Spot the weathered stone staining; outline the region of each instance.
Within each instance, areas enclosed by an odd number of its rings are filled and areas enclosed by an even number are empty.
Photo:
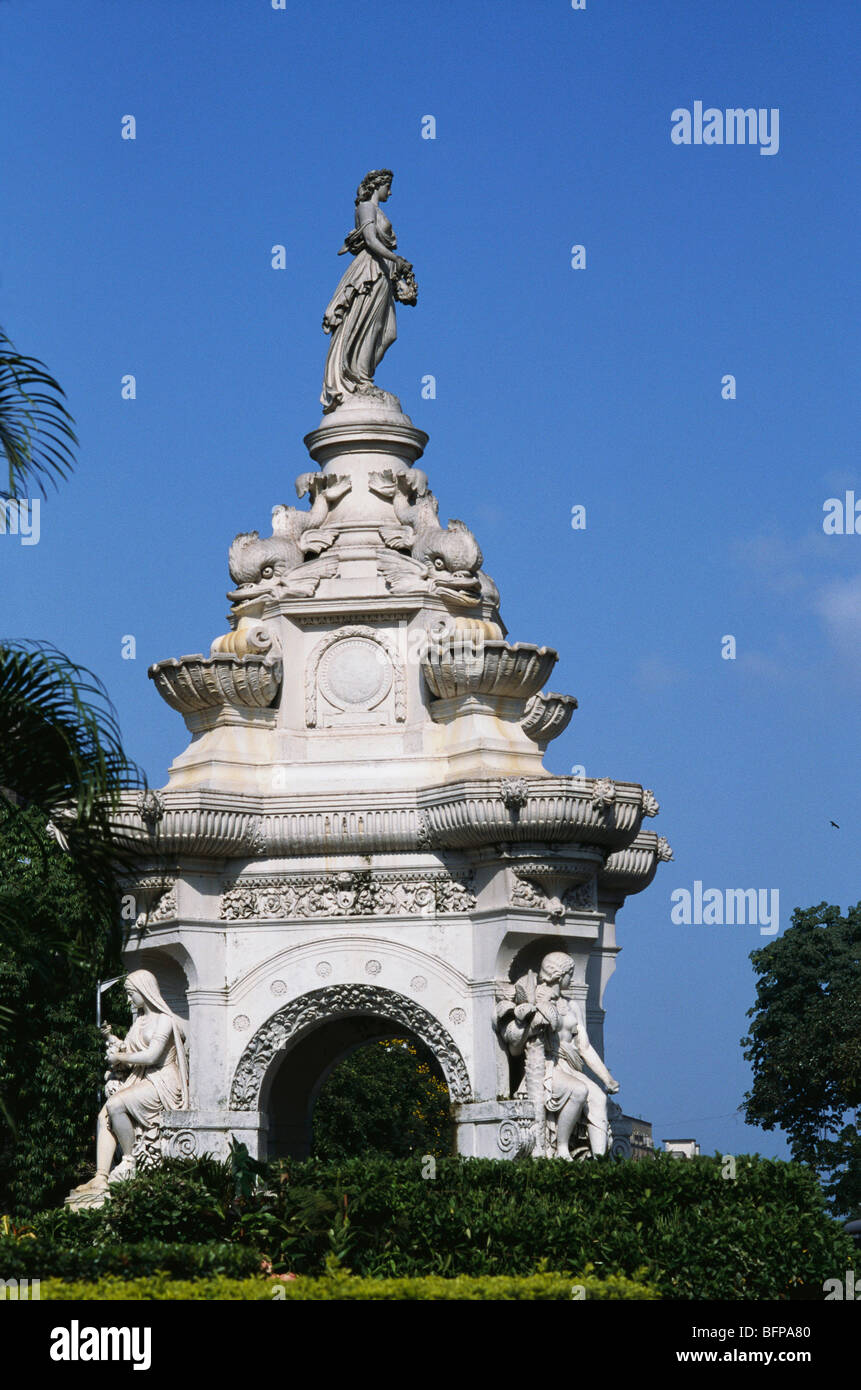
[[[325,369],[322,422],[305,439],[315,471],[301,474],[296,487],[309,509],[275,506],[270,537],[244,529],[230,545],[230,630],[214,639],[209,653],[159,662],[149,672],[161,696],[186,719],[192,742],[175,760],[156,806],[129,803],[124,813],[130,837],[152,846],[141,858],[140,884],[164,884],[127,949],[129,967],[150,969],[184,1017],[191,1049],[187,1107],[165,1117],[161,1132],[182,1136],[183,1151],[225,1153],[231,1133],[265,1156],[308,1153],[314,1098],[329,1069],[358,1043],[407,1028],[428,1044],[450,1089],[459,1153],[499,1157],[526,1151],[545,1156],[626,1150],[618,1109],[605,1098],[616,1086],[602,1062],[603,995],[617,958],[615,916],[628,895],[646,888],[669,847],[643,824],[659,810],[652,792],[622,779],[555,776],[543,767],[543,751],[571,720],[577,700],[545,689],[558,656],[550,647],[509,641],[479,543],[465,522],[442,519],[426,473],[417,466],[428,440],[373,376],[394,335],[394,304],[412,301],[414,284],[381,213],[392,175],[377,170],[361,184],[354,228],[343,249],[353,257],[325,314],[331,343]]]

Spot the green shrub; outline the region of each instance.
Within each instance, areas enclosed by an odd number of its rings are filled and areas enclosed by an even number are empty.
[[[36,1278],[46,1281],[86,1281],[101,1280],[108,1276],[129,1281],[162,1273],[174,1279],[190,1279],[224,1276],[238,1279],[261,1272],[261,1257],[258,1251],[238,1244],[185,1244],[152,1240],[124,1246],[107,1244],[93,1245],[76,1248],[59,1246],[43,1239],[15,1241],[0,1240],[0,1278]]]
[[[776,1299],[800,1295],[851,1263],[851,1247],[840,1227],[826,1214],[821,1190],[809,1169],[777,1161],[737,1159],[737,1179],[723,1179],[719,1158],[681,1161],[666,1157],[647,1163],[602,1162],[578,1164],[461,1160],[438,1161],[436,1179],[422,1180],[420,1161],[354,1160],[337,1168],[311,1161],[289,1167],[290,1178],[269,1205],[276,1224],[271,1242],[262,1244],[278,1270],[317,1274],[334,1246],[345,1264],[356,1274],[375,1276],[529,1275],[543,1259],[545,1268],[578,1269],[591,1262],[598,1274],[620,1271],[630,1277],[643,1268],[665,1297],[711,1299]],[[330,1198],[335,1213],[332,1222],[301,1219],[308,1191]]]
[[[230,1219],[223,1201],[198,1171],[188,1172],[174,1164],[115,1185],[109,1200],[98,1212],[99,1220],[91,1224],[97,1238],[114,1244],[133,1243],[142,1239],[187,1243],[223,1240],[228,1233]],[[73,1221],[85,1213],[71,1213]]]
[[[665,1299],[783,1299],[821,1294],[822,1282],[854,1266],[853,1243],[825,1210],[822,1192],[811,1169],[781,1161],[736,1157],[736,1179],[724,1179],[719,1157],[680,1161],[660,1155],[650,1162],[599,1161],[581,1164],[438,1159],[435,1178],[422,1179],[422,1159],[354,1159],[339,1165],[313,1160],[266,1167],[255,1191],[250,1180],[241,1188],[247,1195],[225,1200],[238,1181],[235,1165],[174,1163],[159,1173],[120,1184],[109,1202],[97,1212],[43,1214],[33,1222],[39,1240],[21,1243],[87,1248],[156,1239],[240,1244],[263,1252],[276,1271],[319,1276],[332,1256],[355,1275],[376,1278],[526,1276],[540,1270],[594,1269],[596,1278],[618,1273],[654,1284]]]
[[[464,1277],[445,1279],[437,1276],[409,1279],[370,1279],[345,1276],[294,1279],[283,1283],[270,1280],[224,1278],[187,1281],[156,1277],[126,1281],[106,1277],[94,1283],[65,1283],[54,1279],[41,1284],[42,1300],[245,1300],[273,1302],[276,1298],[293,1301],[351,1300],[457,1300],[486,1301],[490,1300],[571,1301],[573,1286],[582,1286],[587,1300],[653,1300],[660,1297],[653,1287],[615,1275],[602,1280],[588,1274],[574,1277],[544,1272],[524,1278],[492,1276],[476,1279]]]
[[[453,1150],[449,1094],[430,1050],[417,1040],[392,1037],[366,1044],[341,1061],[333,1070],[322,1087],[313,1109],[313,1154],[331,1162],[343,1161],[356,1154],[408,1157],[417,1153],[450,1156]]]

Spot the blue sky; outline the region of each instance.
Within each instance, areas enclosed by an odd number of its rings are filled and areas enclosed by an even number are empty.
[[[619,916],[620,966],[607,991],[606,1051],[626,1108],[653,1120],[658,1138],[694,1135],[706,1151],[784,1153],[781,1137],[748,1129],[734,1113],[750,1080],[739,1045],[755,990],[748,953],[765,943],[755,927],[673,925],[670,892],[694,885],[779,889],[783,927],[795,905],[857,902],[861,785],[857,774],[861,649],[861,535],[825,536],[822,503],[861,485],[857,456],[857,279],[856,4],[788,5],[782,0],[590,1],[578,12],[565,0],[413,3],[235,0],[1,1],[0,320],[20,350],[43,358],[65,387],[81,441],[77,473],[43,504],[38,546],[0,537],[5,625],[10,634],[50,638],[102,677],[118,708],[128,747],[159,786],[186,733],[145,677],[151,661],[207,648],[224,624],[228,545],[236,531],[263,527],[308,464],[301,437],[316,425],[325,343],[319,320],[343,266],[335,254],[351,223],[355,184],[371,166],[396,170],[389,212],[421,289],[377,378],[432,437],[424,461],[444,516],[462,517],[478,534],[512,639],[549,644],[561,653],[551,686],[577,695],[580,707],[546,764],[653,786],[676,858]],[[694,105],[779,109],[780,149],[672,144],[671,112]],[[120,399],[123,374],[136,375],[137,400]],[[270,268],[273,244],[287,246],[287,270]],[[586,530],[571,530],[572,505],[587,506]],[[125,114],[136,116],[136,141],[119,138]],[[586,246],[586,269],[571,269],[572,244]],[[137,660],[121,659],[123,635],[136,636]],[[724,374],[737,377],[737,399],[721,399]],[[436,376],[437,399],[421,399],[421,378]],[[721,659],[723,635],[736,636],[736,660]],[[420,138],[426,114],[436,117],[436,140]]]

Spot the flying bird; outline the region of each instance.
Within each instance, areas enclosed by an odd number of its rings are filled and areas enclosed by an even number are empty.
[[[831,819],[830,824],[831,826],[839,829],[840,827],[837,823],[832,820]]]

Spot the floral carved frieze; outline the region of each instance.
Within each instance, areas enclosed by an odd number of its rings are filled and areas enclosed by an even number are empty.
[[[220,914],[221,920],[281,920],[285,919],[354,916],[420,916],[467,912],[473,909],[476,901],[470,873],[455,875],[443,870],[408,873],[367,871],[234,880],[228,883],[222,897]]]
[[[429,1047],[439,1062],[445,1076],[452,1101],[461,1102],[471,1099],[471,1086],[465,1062],[455,1042],[436,1018],[415,1001],[375,984],[330,985],[301,996],[271,1016],[254,1035],[243,1052],[233,1079],[230,1102],[231,1109],[241,1111],[258,1110],[263,1082],[276,1053],[286,1049],[291,1040],[313,1026],[346,1015],[376,1016],[409,1029]]]
[[[175,885],[160,896],[154,905],[149,915],[149,923],[155,923],[175,918],[178,910]]]
[[[563,918],[568,911],[595,911],[597,907],[597,888],[594,864],[588,863],[579,868],[572,865],[565,870],[539,864],[524,864],[512,872],[511,903],[513,907],[526,908],[546,912],[553,919]]]
[[[177,917],[176,877],[159,874],[144,874],[136,876],[129,886],[129,894],[134,902],[134,913],[139,926],[145,922],[150,925]]]

